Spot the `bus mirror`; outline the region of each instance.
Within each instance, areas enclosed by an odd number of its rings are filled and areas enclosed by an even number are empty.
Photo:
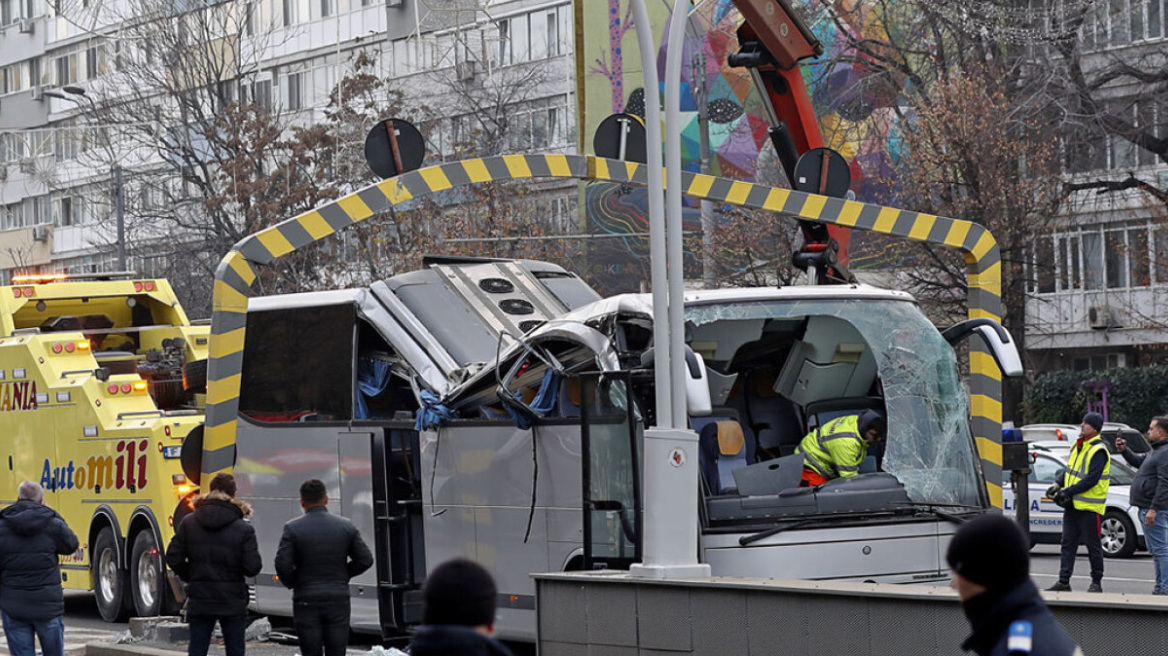
[[[1002,374],[1007,377],[1020,377],[1023,373],[1023,365],[1015,342],[1004,327],[997,321],[986,318],[976,318],[961,322],[943,331],[942,335],[949,344],[953,345],[972,334],[977,333],[989,349]]]

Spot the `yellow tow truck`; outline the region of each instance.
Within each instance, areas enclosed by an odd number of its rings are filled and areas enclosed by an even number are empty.
[[[45,503],[58,510],[81,540],[77,553],[60,558],[64,588],[94,591],[102,617],[116,622],[131,614],[149,616],[174,610],[176,604],[161,556],[197,487],[184,476],[180,462],[182,441],[195,429],[201,430],[209,333],[208,325],[192,325],[167,280],[135,278],[132,274],[103,274],[87,279],[40,274],[14,277],[11,286],[0,286],[0,433],[7,467],[0,477],[0,507],[15,503],[20,482],[36,480],[46,489]]]

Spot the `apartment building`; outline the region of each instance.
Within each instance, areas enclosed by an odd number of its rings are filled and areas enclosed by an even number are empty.
[[[1168,190],[1168,165],[1152,143],[1142,148],[1121,133],[1144,134],[1152,139],[1168,139],[1168,87],[1121,71],[1146,71],[1153,76],[1168,67],[1168,0],[1045,0],[1029,3],[1039,22],[1077,26],[1082,69],[1089,84],[1100,83],[1091,94],[1096,113],[1068,110],[1066,137],[1062,146],[1066,182],[1085,187],[1072,195],[1054,233],[1037,241],[1030,265],[1026,345],[1041,370],[1115,368],[1164,361],[1168,351],[1168,206],[1134,183],[1146,184],[1163,192]],[[1038,47],[1034,54],[1049,58],[1051,50]],[[1082,24],[1068,22],[1085,9]]]
[[[118,131],[148,123],[161,140],[182,130],[158,111],[108,125],[97,108],[143,93],[118,75],[131,57],[179,70],[185,63],[181,52],[161,52],[167,44],[142,37],[140,7],[155,7],[166,20],[191,12],[218,11],[230,17],[217,25],[225,33],[213,40],[203,36],[204,47],[230,51],[226,58],[247,74],[220,80],[215,91],[222,100],[256,104],[287,119],[287,126],[307,126],[322,121],[336,83],[350,73],[359,52],[374,62],[372,72],[433,111],[425,118],[429,163],[461,156],[467,143],[485,134],[482,102],[496,102],[493,112],[508,118],[490,146],[508,152],[576,151],[572,0],[164,0],[143,4],[141,0],[0,0],[0,282],[7,282],[15,272],[45,270],[81,273],[131,269],[153,276],[161,269],[156,244],[185,239],[181,231],[158,229],[151,218],[162,212],[197,211],[185,206],[176,162],[142,149],[111,157],[95,158],[94,151],[119,143]],[[576,186],[560,184],[542,187],[550,218],[571,232],[576,222]],[[118,190],[127,251],[124,266],[118,258]],[[360,140],[371,125],[353,129]],[[174,184],[157,183],[170,174]]]

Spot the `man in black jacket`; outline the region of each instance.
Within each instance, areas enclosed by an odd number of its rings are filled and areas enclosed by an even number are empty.
[[[492,576],[481,565],[466,559],[454,559],[439,565],[427,577],[423,590],[423,624],[416,629],[410,642],[410,655],[415,656],[512,656],[508,648],[493,638],[497,599],[497,588]]]
[[[219,622],[223,634],[226,656],[242,656],[245,652],[245,636],[248,600],[248,587],[244,577],[255,577],[263,567],[254,529],[244,518],[252,515],[251,505],[235,498],[236,484],[232,475],[220,473],[211,480],[208,493],[195,498],[195,511],[180,522],[166,553],[167,564],[188,584],[187,614],[190,631],[188,656],[206,656],[215,622]]]
[[[1071,579],[1075,565],[1079,545],[1083,544],[1087,549],[1091,580],[1086,592],[1102,593],[1102,579],[1104,572],[1104,558],[1101,539],[1101,519],[1105,511],[1105,504],[1110,482],[1110,455],[1099,435],[1105,420],[1098,412],[1088,412],[1082,420],[1080,437],[1072,447],[1068,459],[1068,466],[1060,480],[1047,491],[1055,503],[1064,509],[1059,578],[1047,591],[1071,591]]]
[[[973,633],[962,643],[962,649],[984,656],[1006,656],[1014,654],[1030,654],[1034,656],[1082,656],[1082,652],[1068,633],[1054,618],[1029,576],[1029,540],[1015,522],[995,513],[981,516],[962,524],[951,541],[945,558],[953,573],[952,587],[958,592]]]
[[[330,514],[327,509],[328,497],[324,482],[311,478],[300,486],[300,502],[305,514],[286,523],[275,560],[275,568],[281,584],[293,590],[294,621],[302,656],[320,656],[323,652],[328,656],[344,656],[347,646],[351,608],[349,596],[349,580],[373,566],[373,556],[361,537],[357,528],[348,519]]]
[[[1168,595],[1168,447],[1168,417],[1160,416],[1151,420],[1148,432],[1148,439],[1152,446],[1152,452],[1145,454],[1135,454],[1126,448],[1126,441],[1121,437],[1116,437],[1116,447],[1128,463],[1139,468],[1131,486],[1131,503],[1138,508],[1145,526],[1144,533],[1147,546],[1153,557],[1155,576],[1153,595]]]
[[[79,545],[78,539],[59,514],[43,504],[44,490],[38,482],[24,480],[18,488],[18,501],[0,512],[0,608],[9,651],[14,656],[35,656],[35,638],[39,637],[43,656],[64,656],[64,605],[58,556],[75,553]]]

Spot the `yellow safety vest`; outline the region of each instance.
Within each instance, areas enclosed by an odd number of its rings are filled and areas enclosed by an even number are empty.
[[[866,457],[867,443],[859,434],[857,415],[849,415],[832,420],[807,434],[795,451],[804,455],[804,465],[828,479],[858,475],[860,465]]]
[[[1084,442],[1082,448],[1072,447],[1067,469],[1064,476],[1064,487],[1069,487],[1081,481],[1087,477],[1091,461],[1095,454],[1101,451],[1106,453],[1107,449],[1097,434]],[[1102,474],[1096,485],[1082,493],[1073,496],[1073,507],[1078,510],[1091,511],[1103,515],[1106,510],[1106,500],[1109,487],[1111,458],[1109,454]]]

